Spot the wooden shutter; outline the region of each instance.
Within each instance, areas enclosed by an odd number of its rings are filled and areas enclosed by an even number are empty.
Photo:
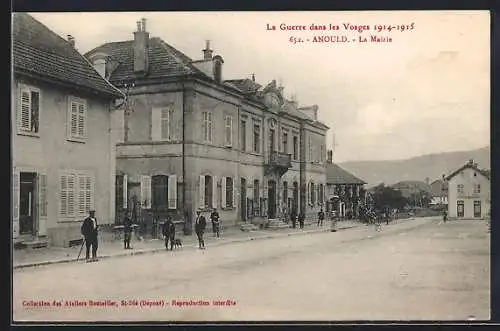
[[[168,208],[171,209],[177,209],[177,179],[176,175],[169,175],[168,178]]]
[[[38,181],[37,185],[38,191],[38,236],[47,236],[47,178],[45,174],[40,173],[38,176]]]
[[[236,179],[234,176],[232,179],[233,190],[233,194],[232,198],[233,196],[232,207],[235,208],[236,208],[237,200],[236,196],[237,192],[236,183]]]
[[[76,176],[72,175],[70,175],[66,177],[67,181],[67,215],[70,216],[74,216],[75,214],[75,202],[76,196],[75,198],[76,184]]]
[[[93,177],[89,176],[85,176],[86,178],[85,199],[86,209],[86,213],[90,212],[88,211],[94,209],[94,193],[95,195],[94,188],[94,182]]]
[[[199,186],[199,208],[204,208],[205,206],[205,177],[204,175],[200,175]]]
[[[221,208],[226,208],[226,195],[227,181],[226,177],[222,177],[221,182]]]
[[[151,140],[155,141],[159,141],[162,137],[161,133],[162,123],[162,109],[160,108],[152,108],[151,115]]]
[[[17,238],[19,235],[19,211],[20,191],[20,180],[19,176],[20,176],[19,172],[15,169],[14,168],[12,175],[12,204],[13,226],[13,238]]]
[[[162,108],[161,111],[161,139],[164,140],[170,140],[171,138],[171,112],[170,108]]]
[[[217,207],[217,176],[212,176],[212,207],[215,208]]]
[[[69,115],[69,126],[70,136],[74,137],[78,135],[78,107],[77,103],[72,101],[70,104]]]
[[[122,195],[123,197],[123,208],[126,209],[128,208],[128,178],[127,174],[124,174],[123,177],[123,187],[122,185],[123,191]]]
[[[82,215],[86,214],[87,212],[86,196],[87,180],[86,176],[79,176],[78,181],[78,213]]]
[[[29,90],[27,89],[21,88],[20,90],[19,111],[18,116],[20,129],[24,130],[28,130],[30,129],[31,117],[31,94]]]
[[[78,136],[80,137],[84,137],[85,135],[85,130],[86,110],[86,104],[82,103],[79,103],[78,106]]]

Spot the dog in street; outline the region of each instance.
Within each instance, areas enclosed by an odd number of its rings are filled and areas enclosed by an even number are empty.
[[[174,246],[177,250],[177,248],[182,248],[182,243],[181,239],[177,238],[174,241]]]

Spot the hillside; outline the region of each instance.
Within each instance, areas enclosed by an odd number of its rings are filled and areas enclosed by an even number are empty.
[[[470,159],[474,159],[478,164],[482,168],[490,169],[490,148],[486,147],[480,149],[424,155],[404,160],[376,161],[355,161],[340,163],[338,165],[350,172],[357,177],[367,182],[367,188],[383,182],[387,185],[392,185],[398,182],[407,180],[424,181],[428,176],[431,182],[442,177],[443,174],[448,174],[463,165]]]

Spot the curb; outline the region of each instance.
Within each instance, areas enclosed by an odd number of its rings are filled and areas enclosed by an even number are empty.
[[[281,234],[281,233],[276,234],[276,233],[267,235],[252,237],[230,239],[226,241],[212,243],[211,247],[216,247],[226,245],[232,243],[244,242],[249,241],[270,239],[284,237],[305,235],[326,232],[330,232],[330,228],[327,227],[319,230],[301,231]],[[13,270],[23,269],[51,265],[78,262],[84,262],[84,259],[78,259],[73,258],[71,259],[63,259],[57,260],[36,262],[21,264],[13,266]],[[122,257],[149,254],[166,251],[164,247],[151,249],[140,250],[121,253],[110,255],[105,255],[99,256],[99,260]],[[357,225],[353,225],[337,229],[339,231],[358,227]],[[191,248],[196,248],[196,243],[192,246],[185,246]]]

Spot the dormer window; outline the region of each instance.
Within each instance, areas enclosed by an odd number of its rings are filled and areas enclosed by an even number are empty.
[[[104,58],[98,58],[93,61],[93,66],[96,71],[104,78],[106,77],[106,59]]]

